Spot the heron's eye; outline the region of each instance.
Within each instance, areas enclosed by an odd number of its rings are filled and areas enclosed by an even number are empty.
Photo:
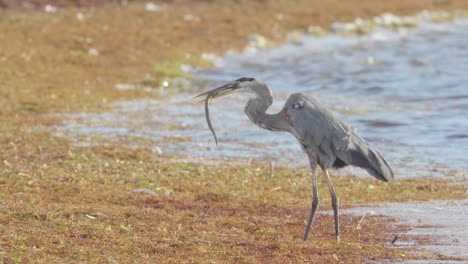
[[[303,101],[299,101],[299,102],[293,104],[292,107],[292,108],[297,109],[302,109],[304,107],[304,103]]]

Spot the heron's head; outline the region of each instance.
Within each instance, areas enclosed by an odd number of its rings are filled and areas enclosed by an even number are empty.
[[[195,98],[202,97],[206,97],[203,101],[217,98],[225,96],[234,93],[246,92],[250,93],[254,93],[258,95],[264,91],[267,91],[269,96],[271,96],[271,92],[267,89],[260,89],[263,88],[267,88],[265,84],[261,81],[254,78],[248,77],[243,77],[238,79],[219,87],[195,96]]]
[[[216,145],[218,144],[217,137],[210,120],[209,109],[209,104],[211,100],[217,98],[225,96],[234,93],[247,92],[255,95],[255,97],[263,101],[265,100],[269,101],[270,106],[272,102],[272,97],[271,90],[261,81],[251,78],[247,77],[243,77],[222,86],[203,93],[196,96],[194,98],[203,97],[205,98],[201,101],[205,103],[205,116],[209,127],[212,133],[216,143]]]

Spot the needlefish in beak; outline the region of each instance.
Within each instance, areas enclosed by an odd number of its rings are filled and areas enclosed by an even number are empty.
[[[210,117],[209,109],[209,105],[212,100],[213,99],[221,97],[230,94],[239,86],[239,82],[235,81],[233,82],[225,85],[214,89],[203,93],[196,96],[194,98],[202,97],[206,95],[206,99],[199,101],[205,103],[205,115],[208,126],[214,138],[217,147],[218,145],[218,140],[214,129],[211,122]]]
[[[209,109],[209,105],[211,100],[211,96],[209,95],[207,95],[207,97],[205,100],[205,115],[208,126],[213,136],[217,147],[218,147],[218,140],[214,129],[211,122],[210,118]]]

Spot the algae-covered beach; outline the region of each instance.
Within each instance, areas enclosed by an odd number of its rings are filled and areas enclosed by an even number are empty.
[[[466,54],[461,43],[466,34],[467,1],[293,1],[152,1],[18,1],[0,0],[0,260],[4,263],[245,263],[361,263],[423,261],[439,263],[445,261],[464,262],[468,256],[460,250],[467,243],[463,225],[466,213],[466,120],[457,118],[467,110],[463,72]],[[330,172],[344,213],[341,217],[341,243],[336,243],[329,195],[325,180],[319,172],[320,207],[308,241],[302,241],[312,196],[312,180],[306,159],[292,136],[274,137],[274,133],[255,128],[242,113],[244,101],[213,103],[212,114],[220,139],[220,148],[216,149],[204,119],[202,106],[192,99],[198,92],[246,75],[253,75],[272,85],[279,105],[292,92],[304,92],[319,98],[344,120],[354,126],[387,157],[396,172],[394,180],[382,184],[361,171]],[[445,224],[461,229],[446,229]]]

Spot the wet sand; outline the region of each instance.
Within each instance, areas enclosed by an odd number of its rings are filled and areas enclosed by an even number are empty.
[[[466,230],[468,226],[467,220],[468,216],[468,200],[463,200],[459,201],[433,201],[426,203],[416,203],[412,202],[398,203],[382,203],[378,205],[369,205],[347,209],[342,213],[351,213],[362,217],[364,222],[365,217],[375,215],[390,216],[399,220],[394,224],[399,225],[410,225],[412,229],[395,235],[400,237],[392,244],[397,247],[402,247],[415,246],[415,250],[423,250],[456,258],[459,258],[460,262],[468,259],[468,253],[465,251],[468,246],[468,234]],[[429,240],[421,243],[408,239],[408,235],[414,235],[425,237]],[[425,263],[440,263],[436,261],[429,261]]]

